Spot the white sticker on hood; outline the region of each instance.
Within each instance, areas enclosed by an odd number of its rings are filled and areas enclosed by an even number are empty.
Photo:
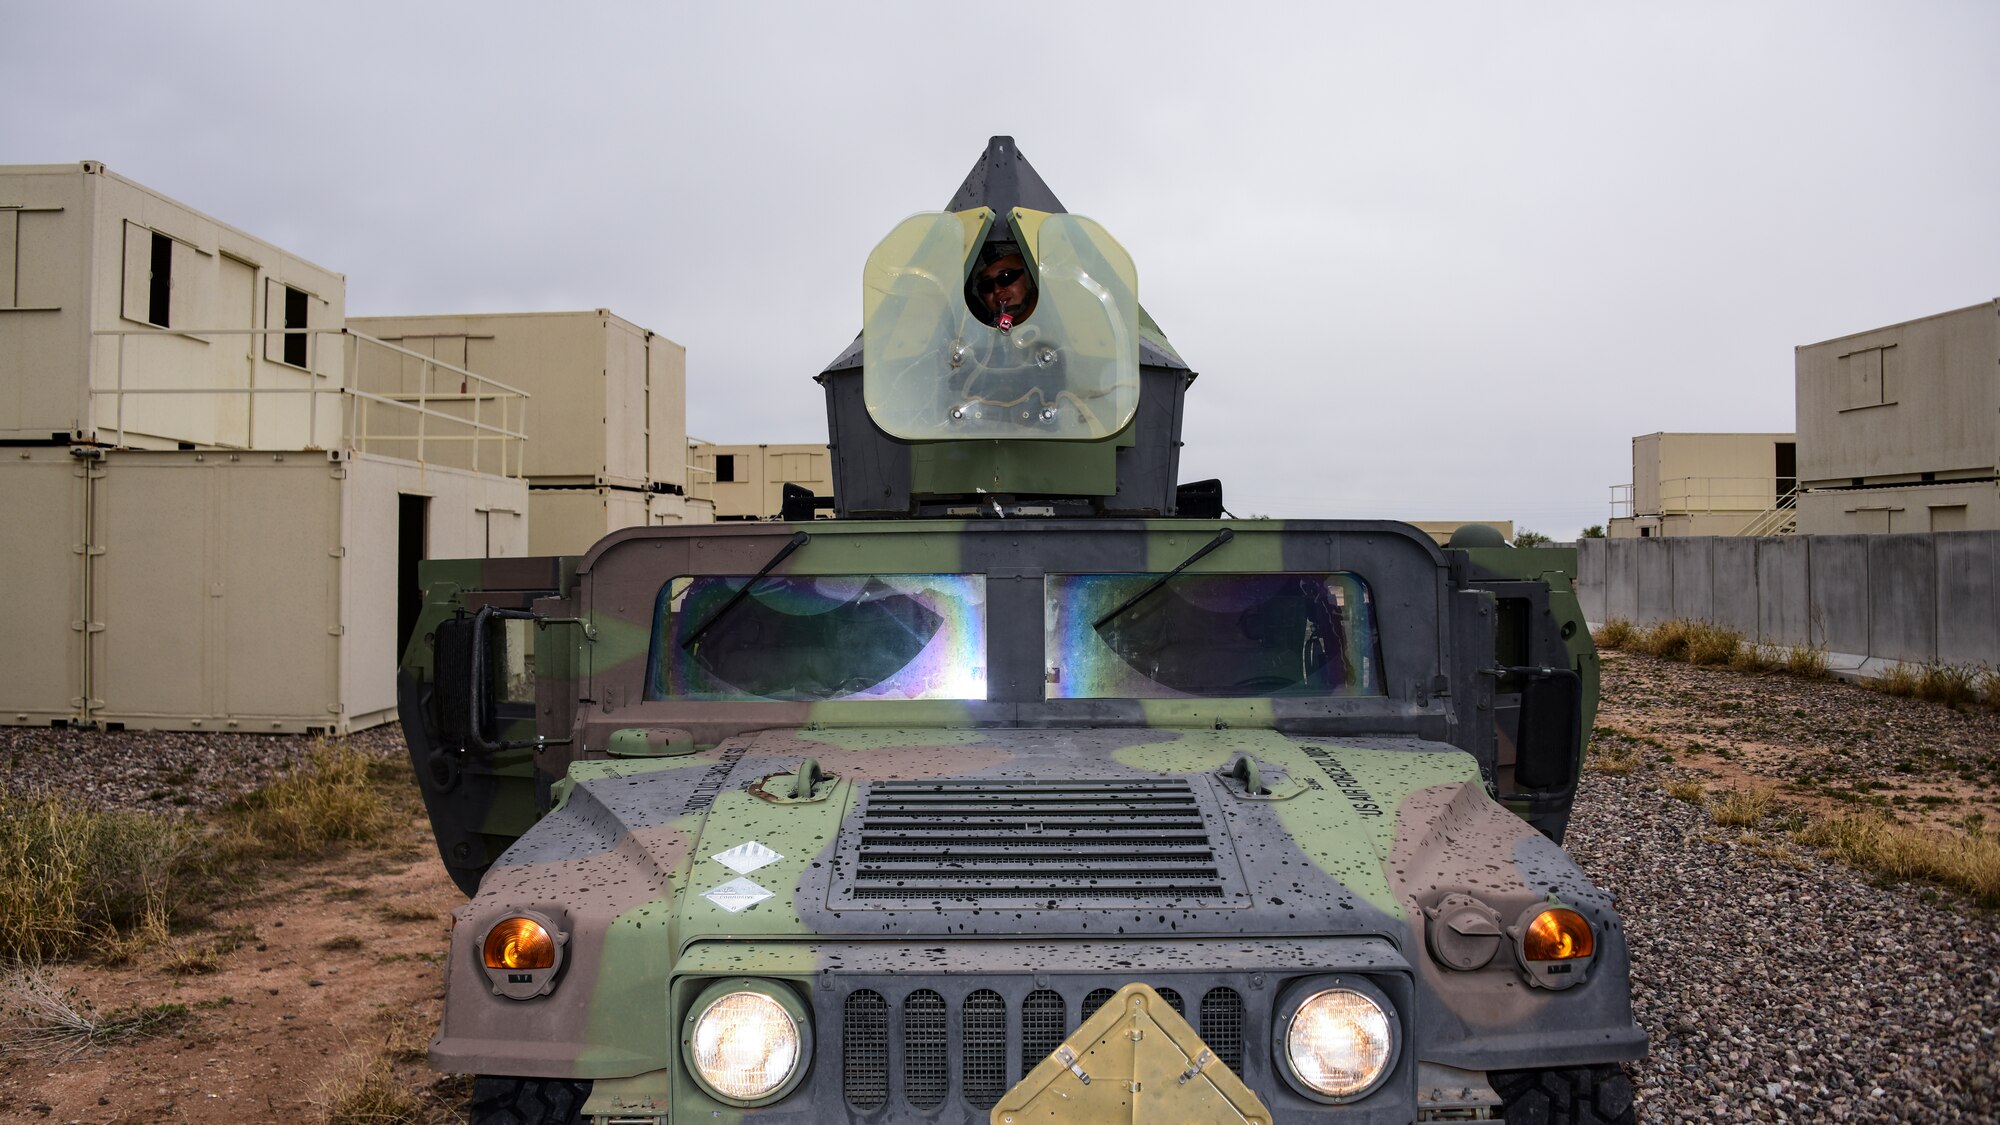
[[[773,896],[773,892],[745,878],[740,877],[708,891],[703,896],[719,907],[731,913],[739,912]]]
[[[715,854],[711,858],[739,874],[744,875],[782,859],[782,855],[760,842],[752,840]]]

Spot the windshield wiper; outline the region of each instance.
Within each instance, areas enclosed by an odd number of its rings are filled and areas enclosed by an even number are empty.
[[[1217,548],[1231,541],[1234,536],[1233,529],[1223,528],[1213,538],[1172,570],[1160,576],[1136,594],[1114,609],[1097,619],[1093,626],[1094,630],[1100,630],[1108,623],[1125,613],[1138,603],[1161,588],[1170,580]]]
[[[723,617],[734,609],[750,592],[753,586],[811,538],[808,533],[801,531],[793,536],[758,572],[747,581],[721,606],[700,623],[681,644],[682,649],[689,649],[712,627]]]

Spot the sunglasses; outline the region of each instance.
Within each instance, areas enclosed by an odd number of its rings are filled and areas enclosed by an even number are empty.
[[[982,277],[975,282],[975,291],[982,296],[990,294],[997,288],[1010,286],[1019,280],[1026,272],[1024,268],[1010,268],[990,277]]]

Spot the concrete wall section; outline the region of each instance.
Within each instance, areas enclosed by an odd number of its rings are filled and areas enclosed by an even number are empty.
[[[1605,544],[1605,620],[1617,619],[1636,622],[1639,618],[1638,593],[1638,562],[1640,553],[1638,540],[1607,540]]]
[[[1809,581],[1808,541],[1802,538],[1786,537],[1755,540],[1756,550],[1755,590],[1758,613],[1756,636],[1761,644],[1780,646],[1812,644],[1810,608],[1808,599]]]
[[[1809,542],[1809,577],[1808,602],[1813,644],[1835,653],[1860,654],[1868,653],[1868,535],[1814,537]]]
[[[1936,659],[1936,556],[1931,535],[1867,536],[1869,547],[1869,640],[1866,655],[1899,662],[1926,663]]]
[[[1712,620],[1714,611],[1713,538],[1669,540],[1670,548],[1668,554],[1672,571],[1672,617],[1701,620]]]
[[[1666,550],[1655,548],[1636,551],[1637,588],[1635,598],[1636,608],[1635,623],[1647,625],[1674,618],[1674,599],[1672,555]]]
[[[1741,633],[1748,638],[1758,638],[1760,630],[1757,551],[1758,539],[1727,538],[1699,541],[1711,544],[1712,610],[1709,619]]]
[[[1981,531],[1941,534],[1934,537],[1937,567],[1936,592],[1937,660],[1951,665],[2000,664],[2000,578],[2000,532]]]
[[[1712,621],[1771,646],[1811,645],[1832,653],[1884,663],[1926,664],[1934,661],[1959,666],[2000,665],[2000,532],[1956,532],[1935,534],[1812,536],[1743,539],[1586,541],[1579,544],[1579,592],[1591,621],[1622,619],[1642,626],[1673,618]]]
[[[1579,539],[1575,544],[1578,554],[1578,570],[1575,583],[1575,590],[1586,621],[1600,623],[1607,621],[1605,573],[1608,539]]]

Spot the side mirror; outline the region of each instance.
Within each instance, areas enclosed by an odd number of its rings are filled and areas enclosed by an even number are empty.
[[[547,620],[531,612],[485,606],[469,617],[461,615],[439,623],[436,629],[436,677],[434,705],[440,735],[444,741],[487,752],[535,746],[537,739],[505,740],[499,738],[501,719],[499,709],[506,696],[506,681],[511,665],[506,631],[492,627],[493,620]]]
[[[1564,790],[1574,782],[1581,747],[1582,681],[1576,672],[1567,668],[1520,667],[1507,670],[1522,679],[1516,738],[1515,781],[1524,788],[1542,790]]]

